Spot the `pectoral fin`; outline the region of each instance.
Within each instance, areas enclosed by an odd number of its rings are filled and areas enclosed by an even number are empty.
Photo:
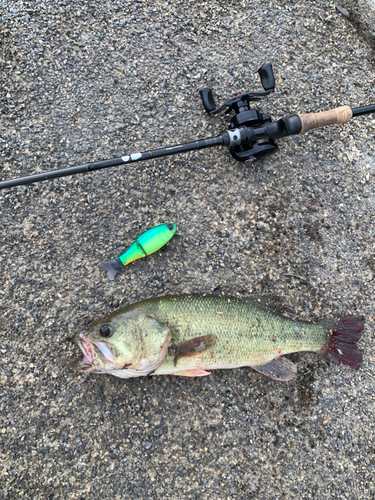
[[[297,373],[297,369],[295,365],[285,357],[279,357],[265,364],[256,366],[252,366],[252,368],[261,373],[273,379],[280,381],[287,381],[295,377]]]
[[[184,357],[190,357],[207,350],[215,345],[216,341],[216,336],[211,334],[202,336],[191,339],[172,348],[174,351],[175,356],[174,359],[174,366],[176,366],[179,358]]]

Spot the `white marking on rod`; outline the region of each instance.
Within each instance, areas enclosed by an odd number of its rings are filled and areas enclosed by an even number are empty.
[[[135,153],[128,156],[124,156],[121,158],[123,162],[129,162],[130,160],[133,161],[137,160],[142,157],[142,153]]]

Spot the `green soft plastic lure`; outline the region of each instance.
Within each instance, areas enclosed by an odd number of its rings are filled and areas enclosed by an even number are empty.
[[[177,225],[173,223],[163,224],[152,228],[141,234],[133,244],[122,254],[117,258],[98,264],[108,271],[109,279],[113,280],[118,271],[119,271],[125,266],[136,260],[147,256],[157,251],[170,241],[177,229]]]

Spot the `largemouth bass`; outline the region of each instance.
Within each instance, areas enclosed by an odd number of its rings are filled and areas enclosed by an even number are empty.
[[[212,296],[199,296],[182,295],[153,298],[124,307],[103,318],[92,323],[86,330],[75,336],[84,356],[72,367],[76,372],[106,373],[123,378],[139,377],[149,375],[174,375],[196,377],[210,375],[209,370],[234,368],[248,366],[271,378],[284,381],[289,380],[296,375],[296,367],[284,354],[306,351],[324,353],[337,363],[342,363],[356,369],[361,365],[362,355],[356,345],[364,326],[364,318],[360,316],[344,317],[338,320],[324,320],[318,323],[295,321],[272,310],[253,299],[245,300]]]

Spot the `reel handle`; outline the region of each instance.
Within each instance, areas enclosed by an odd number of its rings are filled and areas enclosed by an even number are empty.
[[[237,94],[217,108],[215,104],[212,92],[209,88],[204,88],[199,91],[205,111],[210,115],[218,114],[228,107],[226,113],[233,111],[237,114],[244,110],[245,107],[249,108],[249,101],[258,101],[267,96],[275,90],[275,80],[271,63],[266,63],[257,70],[260,77],[264,92],[248,92]]]

